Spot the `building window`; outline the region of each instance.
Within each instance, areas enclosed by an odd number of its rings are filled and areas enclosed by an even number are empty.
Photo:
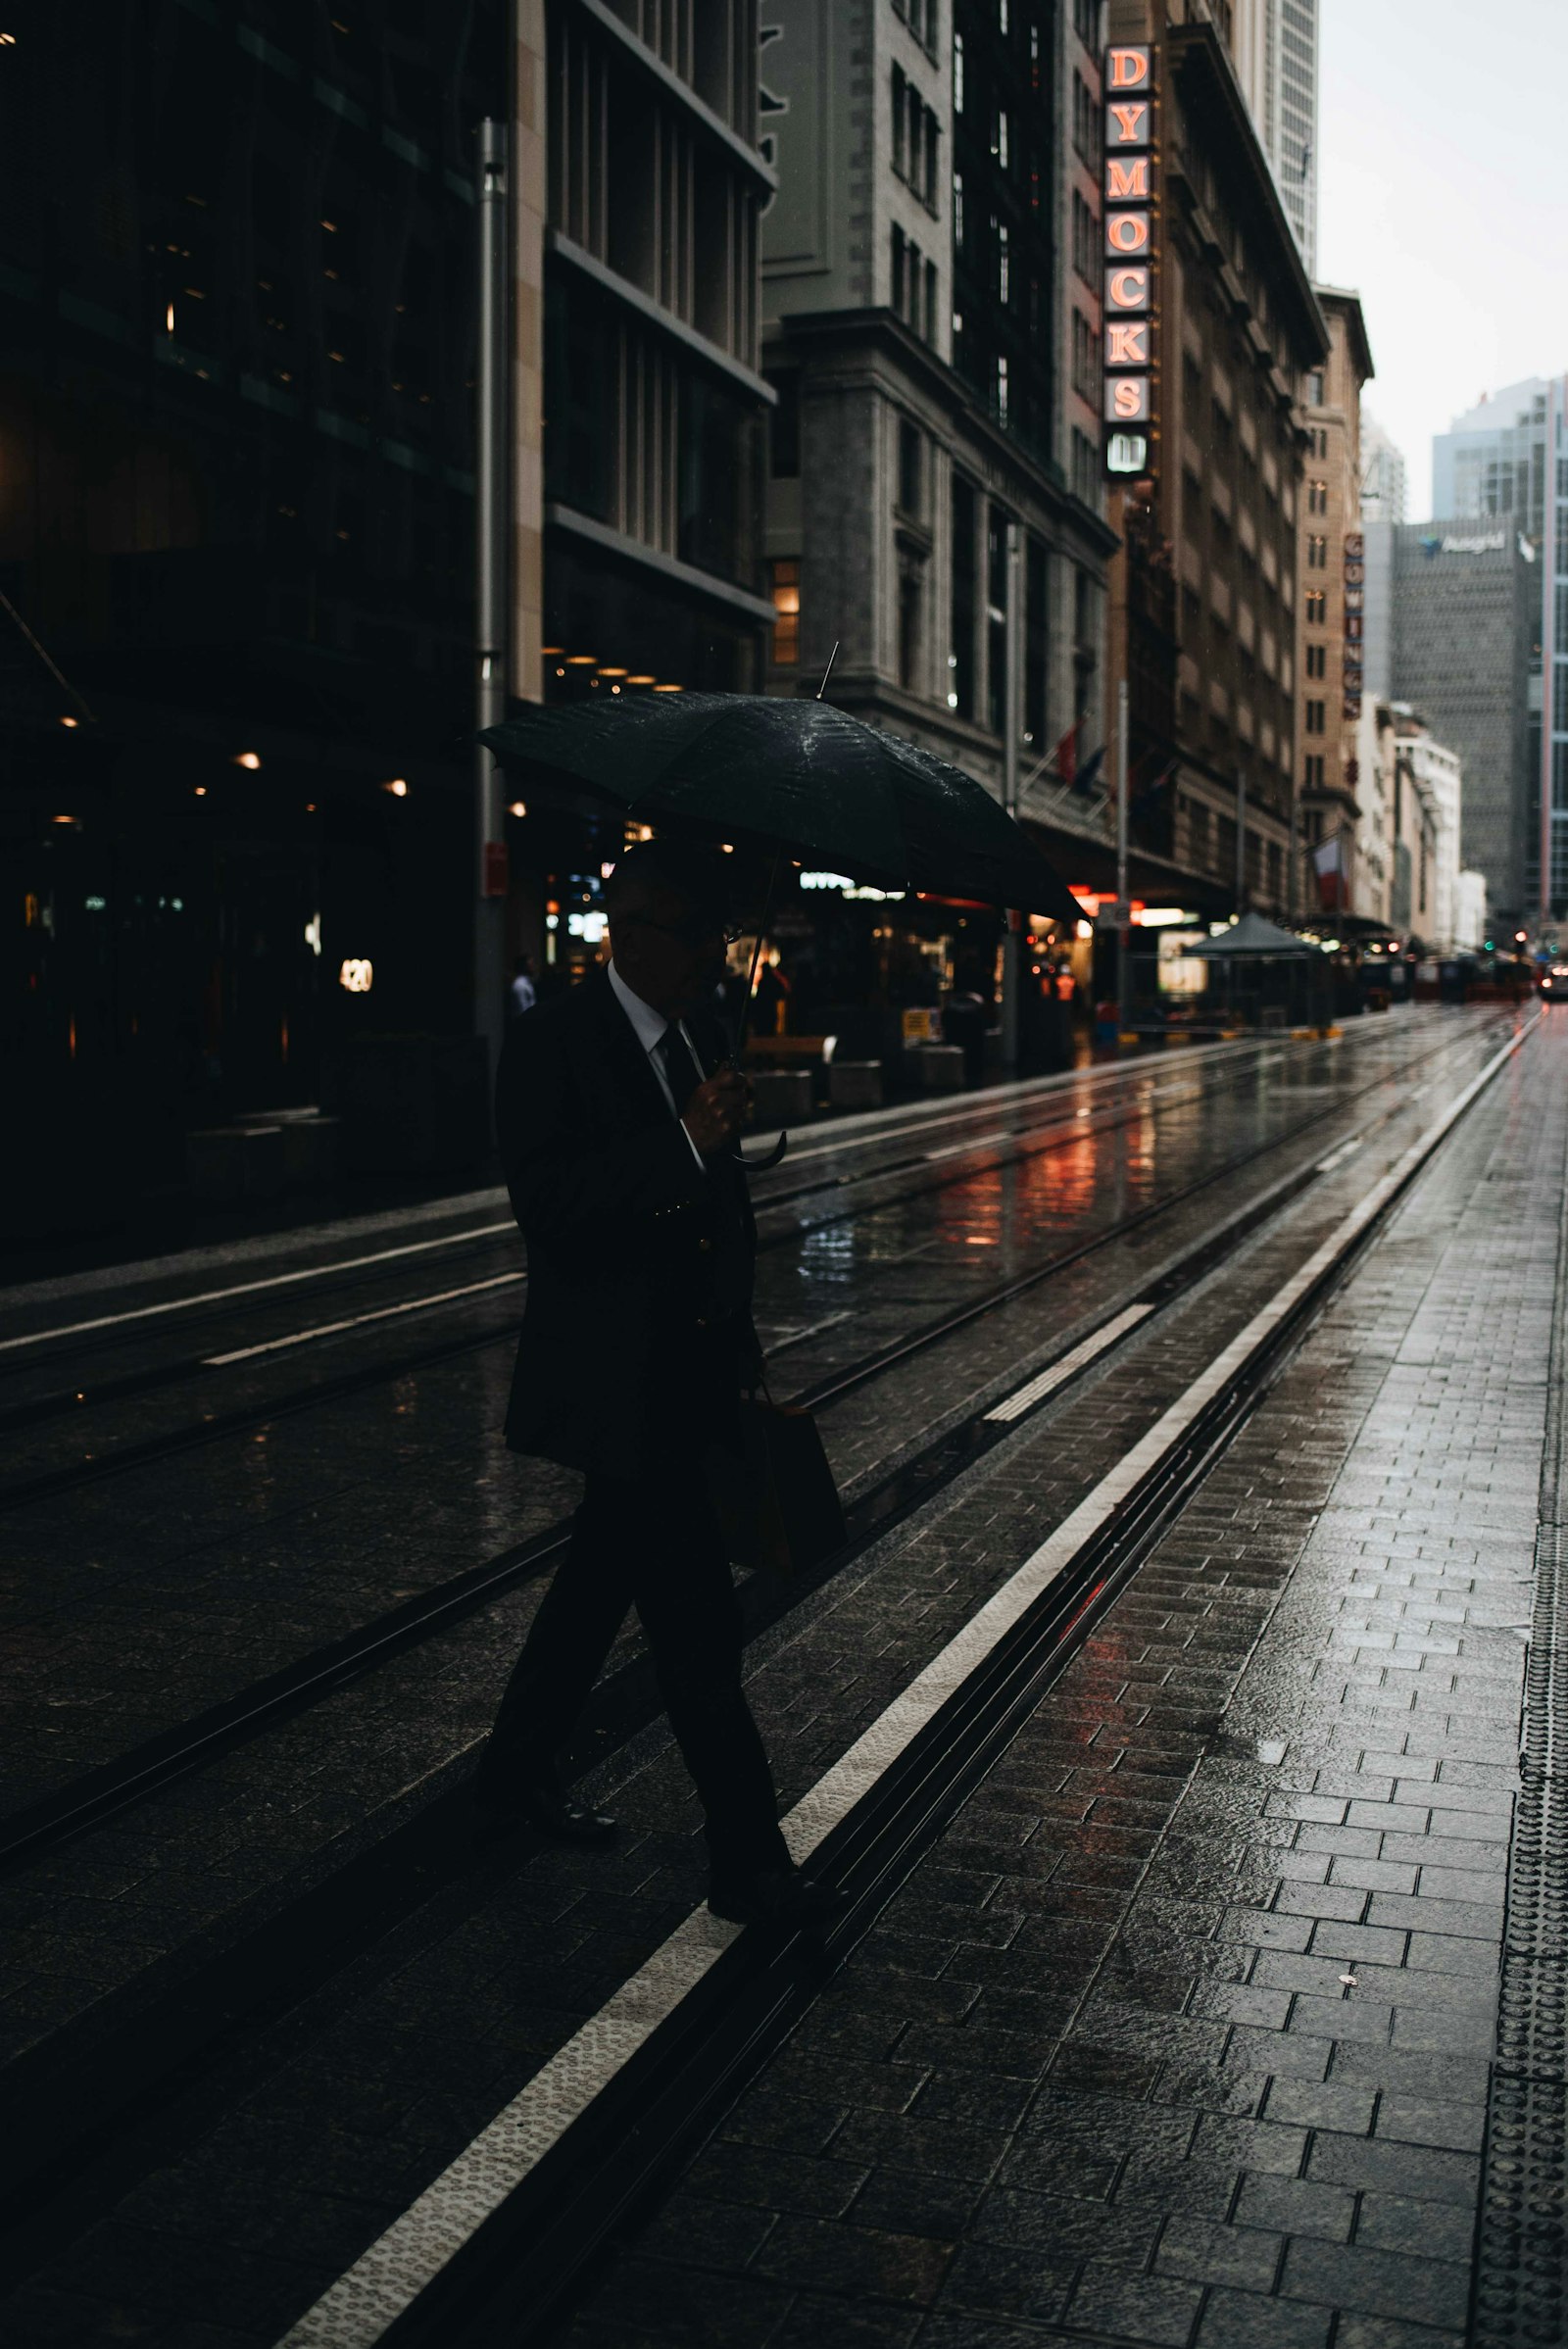
[[[1324,789],[1325,759],[1323,754],[1308,754],[1304,759],[1303,785],[1306,790],[1320,790]]]
[[[898,502],[901,510],[911,518],[919,519],[923,506],[923,439],[918,427],[906,418],[901,418],[899,425],[898,480]]]
[[[1074,0],[1074,24],[1078,39],[1087,48],[1093,51],[1099,48],[1100,0]]]
[[[915,557],[905,555],[900,565],[898,618],[899,634],[899,682],[905,690],[914,692],[920,689],[923,596],[923,567]]]
[[[1327,569],[1327,538],[1320,534],[1310,534],[1307,539],[1307,563],[1309,568]]]
[[[1307,699],[1303,705],[1304,731],[1309,734],[1321,734],[1325,732],[1325,720],[1326,703],[1320,699]]]
[[[1009,168],[1009,123],[1006,110],[999,108],[996,121],[996,132],[993,150],[1001,170],[1006,171]]]
[[[1322,369],[1309,371],[1307,380],[1309,405],[1320,408],[1324,405],[1325,389],[1325,377]]]
[[[964,46],[962,34],[956,32],[954,37],[953,62],[954,111],[960,116],[964,110]]]
[[[948,706],[966,720],[974,715],[975,634],[977,618],[976,536],[977,524],[977,496],[971,485],[955,475],[952,492],[952,515],[951,639],[948,660]]]
[[[892,70],[892,107],[893,168],[898,177],[907,176],[907,162],[906,140],[906,77],[901,68],[895,64]]]
[[[1326,675],[1326,660],[1327,646],[1322,643],[1311,643],[1305,647],[1305,674],[1310,678],[1323,679]]]
[[[905,316],[906,301],[906,239],[901,226],[894,224],[891,233],[891,306],[901,318]]]
[[[1009,365],[1007,357],[1004,355],[998,357],[996,364],[996,411],[1000,420],[1006,423],[1009,411]]]
[[[998,230],[998,294],[1000,304],[1004,307],[1008,305],[1010,297],[1010,259],[1008,227],[1003,223]]]
[[[1315,515],[1325,515],[1328,512],[1328,482],[1321,478],[1313,478],[1308,483],[1308,513]]]
[[[938,271],[935,262],[929,260],[924,264],[925,285],[925,307],[923,330],[925,341],[934,346],[937,339],[938,296]]]
[[[953,225],[955,249],[959,252],[963,249],[965,238],[964,183],[961,172],[956,171],[953,175],[952,199],[953,203]]]
[[[1004,735],[1008,722],[1006,658],[1008,589],[1007,521],[1004,511],[995,504],[989,508],[987,539],[987,634],[988,642],[987,713],[989,729],[994,735]]]
[[[1074,188],[1072,196],[1072,231],[1073,265],[1078,275],[1092,287],[1096,282],[1098,262],[1097,258],[1096,216],[1080,192]]]
[[[771,600],[775,614],[772,630],[772,661],[777,665],[796,665],[799,660],[800,595],[800,563],[798,558],[774,560],[771,563]]]
[[[1319,625],[1326,624],[1326,590],[1315,588],[1306,590],[1304,600],[1304,615],[1307,623]]]
[[[1073,136],[1075,148],[1082,159],[1091,164],[1095,163],[1098,129],[1097,109],[1091,90],[1081,75],[1075,72],[1073,78]]]
[[[1024,635],[1024,741],[1038,750],[1045,746],[1047,723],[1049,633],[1048,587],[1048,553],[1044,544],[1032,536],[1027,541],[1025,563],[1025,601],[1021,623]]]

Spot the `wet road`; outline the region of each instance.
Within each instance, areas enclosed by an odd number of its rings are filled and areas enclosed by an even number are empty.
[[[1460,1234],[1487,1305],[1513,1315],[1500,1413],[1540,1332],[1504,1293],[1532,1272],[1561,1188],[1561,1122],[1534,1042],[1435,1158],[1433,1176],[1355,1278],[1356,1315],[1296,1358],[1290,1426],[1258,1416],[1216,1473],[1244,1483],[1179,1522],[1210,1562],[1142,1572],[1071,1669],[1050,1722],[994,1780],[805,2026],[788,2080],[762,2086],[575,2324],[581,2341],[706,2338],[699,2302],[726,2309],[724,2338],[1013,2342],[1007,2325],[1205,2345],[1245,2319],[1297,2327],[1302,2307],[1368,2324],[1378,2311],[1278,2236],[1269,2289],[1192,2269],[1148,2184],[1161,2147],[1189,2225],[1258,2227],[1202,2179],[1252,2175],[1211,2122],[1248,2117],[1278,2177],[1295,2129],[1297,2206],[1329,2209],[1317,2146],[1288,2052],[1248,2100],[1223,2071],[1251,2029],[1296,2032],[1291,1998],[1322,1996],[1331,1924],[1381,1933],[1340,1863],[1407,1869],[1418,1900],[1426,1859],[1316,1846],[1355,1801],[1409,1799],[1300,1778],[1298,1755],[1343,1607],[1287,1608],[1246,1695],[1250,1740],[1239,1789],[1212,1723],[1250,1672],[1261,1604],[1285,1591],[1361,1424],[1396,1323],[1406,1330]],[[1236,1047],[814,1133],[760,1186],[759,1317],[782,1386],[822,1395],[824,1435],[852,1505],[898,1488],[902,1513],[820,1590],[756,1620],[754,1694],[791,1804],[1169,1412],[1196,1369],[1243,1331],[1516,1032],[1512,1015],[1429,1011],[1355,1025],[1342,1041]],[[491,1197],[457,1213],[0,1302],[7,1504],[6,1634],[22,1663],[8,1734],[16,1810],[562,1520],[574,1480],[509,1457],[497,1439],[526,1266]],[[690,1793],[645,1709],[596,1732],[632,1842],[607,1863],[538,1853],[484,1881],[436,1875],[313,1977],[311,2021],[270,2022],[199,2128],[182,2108],[174,2149],[140,2141],[86,2212],[63,2186],[50,2219],[71,2258],[17,2303],[26,2324],[116,2322],[115,2339],[165,2336],[276,2338],[644,1962],[696,1897]],[[465,1622],[19,1874],[0,1895],[17,1950],[5,2012],[14,2063],[85,2059],[218,1960],[449,1796],[537,1596],[527,1580]],[[1178,1835],[1201,1857],[1203,1805],[1230,1822],[1231,1915],[1258,1848],[1302,1850],[1279,1884],[1323,1882],[1329,1905],[1298,1911],[1270,1891],[1252,1940],[1223,1931],[1201,1871],[1145,1891],[1146,1861]],[[1029,2144],[1101,2130],[1104,2220],[1068,2208]],[[1346,2185],[1346,2274],[1371,2263],[1386,2184]],[[1496,1768],[1493,1714],[1428,1775]],[[1117,1947],[1172,2052],[1140,2056]],[[1445,1653],[1441,1602],[1400,1639],[1425,1670]],[[1323,2112],[1348,2115],[1347,2062],[1322,2056]],[[1209,2103],[1172,2095],[1176,2055],[1216,2085]],[[1409,1968],[1414,1944],[1365,1943],[1365,1961]],[[1259,1949],[1307,1969],[1287,1984],[1255,1972]],[[1365,1617],[1347,1688],[1383,1634]],[[1056,2294],[1003,2283],[1024,2261]],[[1168,2117],[1129,2132],[1127,2097]],[[1227,2236],[1204,2256],[1264,2259]],[[635,1639],[614,1662],[635,1683]]]

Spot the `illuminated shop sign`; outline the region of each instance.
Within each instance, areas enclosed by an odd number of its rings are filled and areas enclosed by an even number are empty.
[[[1345,542],[1345,575],[1344,717],[1348,720],[1359,719],[1362,710],[1364,671],[1363,667],[1365,568],[1363,533],[1348,533]]]
[[[1152,47],[1117,45],[1106,50],[1104,69],[1105,91],[1103,371],[1103,416],[1106,427],[1106,468],[1112,475],[1137,475],[1149,471],[1154,426],[1156,277],[1154,247],[1154,96]]]

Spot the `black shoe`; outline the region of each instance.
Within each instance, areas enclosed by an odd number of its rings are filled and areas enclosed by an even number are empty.
[[[848,1895],[793,1869],[761,1871],[723,1882],[715,1880],[710,1888],[709,1907],[712,1915],[744,1925],[759,1925],[780,1931],[823,1930],[837,1923],[849,1911]]]
[[[557,1787],[533,1785],[495,1793],[481,1787],[475,1790],[475,1807],[481,1826],[487,1833],[496,1834],[529,1828],[550,1840],[567,1844],[596,1845],[611,1841],[618,1832],[618,1824],[612,1816],[590,1809]]]

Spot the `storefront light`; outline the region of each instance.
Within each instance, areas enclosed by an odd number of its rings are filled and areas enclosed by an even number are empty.
[[[255,771],[261,769],[262,763],[260,756],[253,751],[247,750],[235,756],[233,762],[250,771]]]
[[[1081,941],[1090,941],[1094,936],[1094,925],[1092,921],[1085,919],[1079,919],[1075,926],[1076,937]]]
[[[79,723],[77,718],[72,715],[62,715],[59,721],[62,727],[69,729],[76,729]]]
[[[408,794],[409,786],[405,778],[395,778],[384,783],[382,788],[390,794],[400,799],[405,798]]]
[[[566,666],[578,666],[597,667],[597,660],[595,656],[578,655],[566,657]]]
[[[519,819],[526,816],[527,811],[525,803],[520,800],[516,800],[510,804],[509,811],[512,816]]]
[[[681,685],[674,683],[659,683],[654,686],[654,691],[660,693],[680,693],[683,689]]]
[[[640,673],[628,676],[626,681],[629,685],[641,687],[655,686],[656,678],[650,673]]]
[[[370,959],[362,957],[345,957],[341,963],[338,976],[340,988],[352,994],[367,994],[371,991],[373,980],[373,966]]]

